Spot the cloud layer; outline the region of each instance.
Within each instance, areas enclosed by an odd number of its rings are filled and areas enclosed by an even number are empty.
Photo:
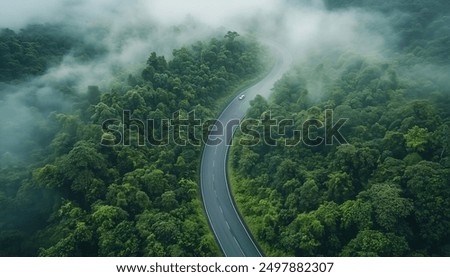
[[[54,90],[58,83],[70,81],[78,93],[84,93],[89,85],[99,85],[102,90],[109,90],[113,80],[121,70],[139,72],[150,52],[154,51],[169,57],[173,48],[177,48],[201,39],[233,30],[243,33],[250,33],[262,39],[272,41],[289,49],[296,60],[304,61],[313,56],[326,55],[334,51],[350,51],[365,55],[379,55],[384,51],[386,42],[390,32],[386,19],[377,14],[355,9],[328,11],[320,0],[299,1],[267,0],[233,0],[219,1],[197,0],[186,1],[180,0],[127,1],[111,0],[49,0],[39,1],[18,0],[0,4],[0,28],[10,28],[17,31],[29,24],[63,24],[70,27],[75,37],[87,44],[99,46],[106,50],[104,54],[94,59],[80,61],[73,52],[64,57],[60,64],[51,68],[43,75],[16,85],[0,86],[0,94],[5,95],[0,102],[0,117],[9,119],[0,125],[0,156],[20,149],[15,142],[30,135],[27,123],[46,116],[30,107],[29,96],[34,95],[34,100],[58,110],[70,105],[70,99],[65,99],[58,90]]]

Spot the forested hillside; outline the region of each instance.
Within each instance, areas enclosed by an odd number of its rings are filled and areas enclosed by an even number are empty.
[[[228,170],[235,202],[256,241],[267,256],[450,256],[450,1],[397,0],[387,1],[360,0],[264,1],[199,2],[207,9],[192,4],[166,5],[165,1],[88,1],[29,3],[24,10],[20,1],[6,4],[0,18],[0,210],[0,256],[217,256],[222,254],[209,225],[200,197],[199,168],[205,130],[188,128],[178,132],[175,126],[195,113],[195,120],[213,120],[238,92],[266,76],[266,81],[279,76],[274,65],[294,65],[275,85],[269,100],[259,96],[252,100],[246,118],[253,119],[293,120],[294,124],[282,126],[274,136],[276,147],[262,141],[252,146],[247,133],[238,131],[228,158]],[[330,135],[318,122],[324,122],[327,129],[331,113],[335,124],[340,119],[346,120],[339,132],[345,140],[336,138],[316,145],[300,142],[290,147],[285,143],[300,134],[309,140]],[[246,93],[234,102],[244,107],[253,96]],[[283,55],[272,56],[259,41],[269,44]],[[267,127],[262,124],[250,130],[262,135]],[[163,139],[166,130],[172,132],[167,144]]]
[[[9,82],[32,77],[43,74],[49,68],[60,63],[64,56],[72,51],[74,56],[82,60],[90,59],[102,54],[106,51],[101,45],[95,45],[92,43],[86,43],[83,38],[75,37],[73,28],[68,26],[56,25],[39,25],[31,25],[17,32],[9,29],[4,29],[0,30],[0,82]]]
[[[264,117],[269,110],[274,119],[293,119],[296,123],[285,134],[277,137],[278,146],[272,147],[262,142],[255,146],[235,145],[230,158],[230,166],[236,200],[251,230],[267,255],[310,256],[450,256],[450,160],[449,156],[450,118],[450,88],[448,78],[450,48],[448,42],[449,37],[447,1],[436,1],[426,5],[421,1],[327,1],[332,8],[342,8],[351,5],[390,14],[403,8],[408,22],[399,20],[394,27],[400,38],[386,53],[388,60],[342,52],[341,57],[327,56],[315,57],[314,62],[298,65],[282,78],[275,86],[272,99],[268,101],[262,98],[255,99],[247,116],[251,118]],[[295,146],[285,147],[285,139],[291,139],[293,130],[302,130],[302,123],[312,119],[324,122],[327,109],[333,111],[334,120],[346,117],[347,121],[340,131],[349,144],[341,144],[336,141],[331,145],[308,146],[302,143]],[[323,128],[318,130],[313,127],[309,137],[325,136]],[[241,133],[237,140],[248,136]]]
[[[140,137],[145,133],[130,126],[131,132],[122,138],[116,137],[101,127],[105,120],[112,119],[122,121],[123,111],[128,110],[132,118],[140,120],[170,118],[175,111],[185,113],[195,109],[198,118],[213,118],[227,99],[238,87],[255,78],[265,70],[265,65],[262,61],[262,49],[254,40],[240,36],[234,32],[229,32],[224,36],[174,50],[171,60],[152,52],[141,75],[129,75],[127,81],[109,91],[100,92],[97,86],[86,87],[86,93],[72,95],[74,101],[71,113],[52,112],[47,119],[36,122],[41,126],[33,133],[40,142],[40,148],[35,148],[27,163],[1,165],[0,178],[1,187],[0,196],[0,256],[213,256],[221,255],[208,226],[200,201],[197,173],[201,148],[197,146],[180,146],[173,143],[162,146],[147,145],[139,147]],[[23,34],[16,35],[5,29],[2,34],[15,43],[29,49],[36,49],[34,54],[38,61],[59,60],[61,54],[67,50],[65,44],[60,44],[58,38],[41,40],[49,30],[43,27],[34,29],[27,39],[22,39]],[[47,65],[42,62],[27,64],[23,63],[28,52],[16,50],[11,58],[21,70],[11,69],[9,61],[5,68],[13,71],[3,71],[2,80],[21,77],[29,74],[39,74]],[[54,51],[46,46],[58,45]],[[134,122],[121,122],[129,125]]]
[[[340,131],[347,141],[347,145],[331,145],[309,146],[302,144],[286,147],[284,141],[291,136],[278,137],[278,147],[267,146],[264,141],[253,147],[236,144],[230,162],[236,177],[234,190],[237,202],[257,239],[261,242],[268,255],[326,256],[347,255],[368,256],[449,255],[448,231],[450,227],[449,146],[449,103],[448,92],[397,77],[396,71],[390,64],[375,64],[355,57],[337,68],[343,71],[338,81],[328,82],[323,99],[316,102],[308,98],[307,81],[312,76],[299,69],[282,79],[275,88],[273,102],[268,102],[261,98],[254,100],[249,114],[256,115],[271,111],[274,118],[295,120],[294,130],[302,130],[302,123],[308,119],[324,120],[326,109],[334,109],[334,118],[348,118],[347,122]],[[333,69],[320,65],[312,72],[325,79]],[[426,94],[426,99],[418,97],[416,90]],[[310,135],[324,135],[322,129]]]

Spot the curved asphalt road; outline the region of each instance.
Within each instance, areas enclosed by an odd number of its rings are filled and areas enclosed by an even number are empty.
[[[289,55],[276,45],[269,45],[276,57],[276,62],[272,69],[264,79],[247,89],[239,93],[222,112],[218,119],[224,126],[225,135],[219,136],[214,136],[210,135],[209,140],[221,139],[221,143],[217,145],[206,145],[204,149],[201,162],[200,179],[203,202],[208,218],[210,225],[221,248],[225,256],[230,256],[234,257],[247,256],[253,257],[262,256],[262,254],[251,237],[237,211],[232,199],[227,181],[226,162],[229,147],[235,128],[230,128],[227,133],[226,123],[232,120],[241,119],[245,116],[247,110],[250,106],[249,102],[258,94],[266,97],[270,95],[271,89],[276,81],[281,78],[283,73],[289,68],[291,59]],[[239,101],[238,97],[244,93],[246,97]],[[228,143],[224,142],[228,139]]]

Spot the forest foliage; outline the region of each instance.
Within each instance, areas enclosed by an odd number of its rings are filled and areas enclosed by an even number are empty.
[[[255,146],[234,145],[229,159],[235,200],[252,233],[267,255],[274,256],[450,256],[450,156],[450,107],[448,74],[450,66],[450,6],[447,0],[426,2],[419,0],[370,1],[366,0],[324,0],[327,9],[338,12],[349,7],[383,15],[392,25],[392,34],[386,34],[387,49],[378,56],[369,57],[349,51],[336,54],[338,50],[312,57],[300,65],[295,66],[275,84],[271,100],[256,96],[246,117],[259,118],[269,111],[275,119],[293,119],[295,124],[288,132],[275,138],[279,145],[275,147],[260,143]],[[254,39],[232,32],[174,50],[170,56],[162,56],[150,50],[140,72],[120,72],[111,85],[99,88],[94,82],[81,93],[75,86],[77,75],[61,83],[51,84],[37,82],[37,88],[53,90],[70,108],[37,101],[37,92],[29,92],[28,83],[59,64],[69,55],[75,63],[92,62],[109,50],[93,39],[104,31],[100,28],[91,34],[93,38],[84,39],[72,27],[57,25],[31,25],[19,31],[0,29],[0,102],[11,98],[26,103],[29,114],[36,115],[31,123],[26,124],[29,137],[16,145],[22,157],[14,157],[14,153],[0,153],[0,256],[216,256],[221,254],[206,219],[201,202],[198,181],[201,147],[187,145],[141,146],[143,131],[136,122],[122,122],[123,110],[129,111],[132,119],[168,119],[177,111],[186,114],[194,109],[199,119],[214,119],[222,107],[242,86],[257,78],[267,69],[266,52]],[[307,119],[324,120],[326,110],[332,109],[335,118],[348,118],[341,131],[349,144],[284,147],[284,140]],[[111,118],[119,122],[114,128],[130,127],[131,132],[119,136],[113,129],[103,130],[102,123]],[[16,85],[24,90],[8,91]],[[311,135],[324,135],[321,129]],[[119,143],[130,142],[129,147]]]
[[[233,188],[236,201],[253,234],[268,256],[450,256],[450,155],[450,112],[450,85],[448,81],[449,51],[448,40],[450,36],[446,16],[442,16],[444,1],[437,1],[436,5],[413,9],[411,18],[417,19],[416,24],[398,25],[396,31],[403,34],[389,60],[379,60],[345,52],[339,57],[323,56],[308,64],[298,65],[277,82],[270,101],[259,97],[252,101],[247,117],[262,118],[269,110],[273,118],[294,120],[295,124],[283,135],[276,137],[279,146],[271,147],[262,142],[255,146],[235,145],[230,158],[230,167],[233,178]],[[347,123],[339,130],[349,144],[320,145],[313,147],[301,143],[292,147],[286,147],[284,141],[292,136],[292,130],[302,130],[302,123],[311,119],[324,120],[326,109],[333,109],[335,119],[348,118]],[[376,1],[329,1],[333,8],[338,8],[340,3],[361,2],[365,8],[377,7],[384,12],[393,12],[386,7],[396,4],[411,7],[411,1],[393,1],[384,5]],[[324,136],[324,129],[313,129],[311,136]],[[441,74],[447,75],[447,79],[441,79]],[[247,135],[241,133],[237,140]]]
[[[171,144],[159,147],[150,145],[139,146],[139,137],[145,133],[130,126],[131,132],[124,138],[132,144],[128,146],[120,144],[113,147],[99,144],[103,141],[119,139],[101,128],[103,121],[110,119],[122,120],[123,110],[130,111],[132,118],[140,120],[170,118],[175,111],[188,112],[195,109],[198,118],[213,118],[220,109],[219,99],[226,99],[242,84],[258,76],[265,68],[262,57],[262,48],[252,38],[239,36],[237,32],[229,32],[223,36],[173,50],[173,56],[170,60],[151,52],[141,75],[129,74],[126,83],[103,92],[93,85],[83,94],[74,94],[73,112],[52,112],[41,122],[34,138],[42,142],[40,148],[36,147],[28,164],[3,165],[0,174],[0,219],[0,256],[218,256],[220,252],[210,231],[201,204],[197,175],[201,148],[197,146],[182,146]],[[32,27],[33,35],[26,31],[16,34],[8,30],[2,31],[3,36],[8,36],[7,46],[18,44],[19,50],[9,47],[10,58],[5,66],[11,71],[2,71],[2,80],[8,80],[30,74],[40,74],[49,64],[44,63],[50,55],[55,62],[67,50],[65,44],[59,44],[59,38],[45,37],[49,30],[44,27]],[[36,63],[27,64],[20,61],[28,54],[32,50]],[[10,67],[11,63],[17,63],[17,69]],[[56,45],[53,51],[48,45]]]
[[[17,32],[7,28],[0,30],[0,82],[17,82],[21,80],[44,74],[50,67],[58,65],[67,54],[71,54],[80,61],[92,59],[101,55],[107,50],[103,46],[88,42],[84,39],[79,37],[74,29],[64,25],[38,24],[33,25],[29,25]]]
[[[447,91],[435,91],[413,81],[399,78],[394,67],[388,64],[375,64],[354,56],[353,60],[336,68],[320,66],[313,71],[324,79],[332,69],[343,70],[336,81],[330,81],[321,100],[315,100],[308,97],[308,80],[301,69],[297,69],[279,81],[275,87],[273,101],[269,102],[262,98],[254,99],[250,113],[263,117],[269,109],[275,119],[294,119],[293,130],[302,130],[302,123],[309,119],[323,120],[326,109],[333,109],[335,118],[348,118],[347,123],[339,130],[349,144],[309,146],[301,143],[295,146],[285,146],[285,139],[291,139],[289,135],[277,137],[278,146],[268,146],[262,141],[256,146],[235,145],[230,159],[235,184],[234,190],[237,203],[257,240],[261,242],[268,255],[324,256],[364,256],[449,255],[448,231],[450,227],[449,146],[450,131],[448,110],[444,108],[450,105]],[[420,98],[415,91],[420,87],[427,98]],[[323,129],[309,135],[323,135]]]

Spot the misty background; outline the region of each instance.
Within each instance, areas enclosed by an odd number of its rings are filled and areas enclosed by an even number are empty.
[[[106,192],[129,188],[133,174],[146,179],[144,183],[161,182],[168,186],[157,195],[149,194],[157,207],[163,193],[170,201],[173,194],[172,182],[181,188],[185,187],[198,188],[194,178],[179,168],[185,168],[188,160],[176,159],[183,153],[195,167],[198,157],[184,149],[157,152],[150,149],[117,149],[119,154],[96,149],[97,145],[64,144],[70,134],[83,139],[95,132],[79,135],[76,124],[78,115],[85,126],[93,122],[85,110],[99,102],[91,96],[100,93],[109,94],[102,103],[106,110],[115,110],[119,101],[114,94],[135,96],[141,93],[153,93],[150,89],[138,86],[150,55],[153,51],[169,61],[175,56],[172,50],[214,38],[223,39],[229,30],[264,42],[275,44],[289,52],[292,59],[293,68],[278,87],[301,84],[300,76],[304,76],[308,100],[319,102],[325,91],[332,91],[326,86],[344,76],[353,78],[358,70],[364,70],[364,82],[379,74],[377,67],[394,72],[391,80],[407,80],[408,96],[419,99],[441,97],[434,101],[445,119],[449,117],[448,109],[450,60],[450,5],[448,1],[435,1],[425,4],[419,0],[372,1],[368,0],[282,0],[214,1],[200,0],[184,1],[156,0],[152,1],[136,0],[127,1],[111,0],[53,0],[35,1],[19,0],[0,2],[0,211],[0,245],[5,249],[13,249],[12,253],[36,253],[41,241],[51,241],[65,249],[65,245],[53,237],[53,233],[63,234],[68,229],[76,236],[79,228],[65,226],[67,219],[77,212],[65,214],[59,211],[77,211],[83,204],[79,191],[73,192],[72,183],[60,185],[58,171],[69,171],[60,163],[80,156],[80,164],[98,150],[100,159],[119,159],[117,164],[109,163],[115,168],[106,170],[114,181],[99,177]],[[77,222],[91,223],[97,212],[95,204],[85,206]],[[154,222],[166,222],[168,212],[163,209],[154,213]],[[116,201],[115,196],[109,199],[104,195],[93,200],[96,204]],[[138,218],[124,218],[125,224],[138,228]],[[17,248],[15,237],[28,239],[22,246],[24,250]],[[141,157],[149,153],[155,154],[153,165]],[[150,174],[137,161],[155,166]],[[203,214],[199,205],[197,211],[199,226],[208,227],[199,220]],[[148,244],[150,249],[159,248],[152,239]],[[81,245],[87,249],[86,253],[98,253],[89,246]],[[89,149],[94,152],[79,153],[74,150]],[[197,232],[194,224],[187,236]],[[61,195],[70,195],[68,203]],[[103,233],[91,226],[91,232]],[[181,186],[173,176],[180,177]],[[160,62],[161,58],[155,56],[154,61]],[[58,131],[71,129],[67,134]],[[190,183],[182,178],[190,176]],[[274,99],[280,103],[286,99]],[[209,233],[204,230],[205,238]],[[59,145],[64,151],[53,145]]]
[[[0,28],[8,28],[18,33],[35,23],[61,27],[64,33],[60,35],[64,41],[70,41],[66,51],[59,61],[55,61],[39,76],[27,75],[13,82],[0,83],[0,115],[4,122],[0,126],[0,147],[1,165],[26,160],[35,146],[29,142],[34,132],[43,132],[39,128],[39,122],[46,119],[52,111],[70,111],[72,98],[87,92],[87,87],[91,85],[99,86],[101,91],[108,91],[122,85],[118,80],[125,80],[129,74],[139,74],[150,52],[154,51],[170,58],[172,49],[231,30],[251,34],[263,40],[268,40],[290,49],[293,58],[304,63],[321,57],[334,55],[339,52],[347,51],[378,59],[389,58],[388,46],[396,42],[396,38],[391,29],[390,18],[380,13],[357,8],[329,11],[322,1],[202,1],[55,1],[16,1],[2,4],[0,11]]]

